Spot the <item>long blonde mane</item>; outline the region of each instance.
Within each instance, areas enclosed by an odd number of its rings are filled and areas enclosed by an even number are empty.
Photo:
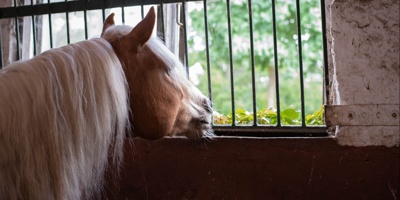
[[[110,44],[102,38],[98,38],[69,45],[61,48],[50,50],[30,60],[15,63],[0,71],[0,199],[78,199],[95,197],[100,194],[104,177],[104,173],[108,165],[108,157],[112,158],[112,166],[117,170],[122,158],[123,139],[128,123],[128,103],[127,84],[121,65]]]

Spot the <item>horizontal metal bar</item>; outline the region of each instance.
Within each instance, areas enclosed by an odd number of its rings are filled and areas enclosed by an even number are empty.
[[[129,1],[121,0],[112,0],[96,1],[92,0],[90,1],[72,1],[60,2],[41,4],[22,6],[12,7],[8,7],[0,8],[0,19],[7,18],[29,16],[36,15],[40,15],[54,13],[60,13],[81,11],[88,10],[94,10],[98,9],[111,8],[131,6],[150,5],[165,3],[179,3],[183,1],[181,0],[133,0]],[[201,1],[199,0],[185,0],[188,2]]]
[[[214,126],[213,129],[215,134],[219,136],[235,136],[258,137],[323,137],[328,136],[327,127],[325,126],[308,127],[294,126],[283,126],[279,127],[271,126],[259,126],[255,127],[245,126],[234,126],[236,127],[228,126]]]

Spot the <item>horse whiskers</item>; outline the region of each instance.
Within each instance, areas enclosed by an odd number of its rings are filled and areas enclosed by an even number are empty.
[[[206,132],[203,137],[205,140],[210,141],[214,140],[216,136],[211,129],[210,130],[206,130]]]

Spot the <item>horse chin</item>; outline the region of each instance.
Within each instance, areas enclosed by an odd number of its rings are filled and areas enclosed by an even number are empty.
[[[203,138],[211,140],[216,136],[211,128],[211,125],[210,128],[207,129],[203,129],[202,132],[202,138]]]
[[[200,129],[188,131],[177,134],[177,136],[183,136],[189,139],[190,140],[201,140],[203,138],[207,139],[211,139],[215,136],[212,129],[211,128],[209,129]]]

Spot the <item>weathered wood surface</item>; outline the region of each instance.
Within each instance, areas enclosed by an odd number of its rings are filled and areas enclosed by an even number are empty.
[[[126,139],[125,163],[118,179],[119,189],[110,186],[112,193],[108,190],[109,199],[325,199],[399,199],[399,147],[390,148],[381,146],[359,147],[339,146],[333,138],[321,138],[307,139],[301,138],[291,139],[219,138],[209,142],[202,141],[196,142],[181,138],[168,138],[156,141],[151,141],[139,139]]]

